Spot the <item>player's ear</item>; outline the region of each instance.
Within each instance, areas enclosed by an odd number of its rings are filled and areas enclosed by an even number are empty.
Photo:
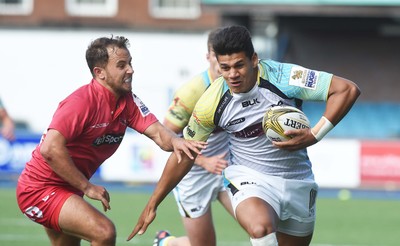
[[[103,69],[99,67],[94,67],[93,71],[96,78],[103,79],[101,80],[105,79],[104,69]]]
[[[251,59],[252,59],[252,63],[254,68],[257,67],[258,63],[258,59],[259,61],[258,56],[259,55],[255,52],[254,52]]]

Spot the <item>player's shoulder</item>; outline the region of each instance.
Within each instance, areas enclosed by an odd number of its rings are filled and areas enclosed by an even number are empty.
[[[205,101],[212,102],[219,101],[219,100],[226,91],[230,89],[229,88],[226,83],[223,77],[221,76],[220,76],[213,82],[211,84],[203,94],[200,100]]]
[[[225,80],[221,77],[213,82],[203,94],[198,101],[195,107],[194,112],[201,121],[210,123],[213,122],[214,115],[223,96],[229,89],[226,84]]]
[[[90,83],[86,84],[83,85],[77,88],[71,93],[70,93],[68,97],[82,97],[82,99],[90,99],[93,95],[97,95],[100,93],[104,93],[101,91],[107,90],[106,88],[94,79],[92,79]],[[89,98],[87,97],[90,96]]]
[[[76,103],[81,105],[85,105],[87,103],[92,99],[93,95],[92,90],[90,90],[90,88],[89,84],[79,87],[63,99],[61,103]]]
[[[290,73],[290,71],[295,65],[295,64],[279,62],[274,60],[268,59],[264,60],[260,60],[259,62],[260,76],[265,79],[269,77],[279,77],[285,74]]]
[[[185,94],[198,93],[203,93],[207,88],[210,84],[208,77],[207,70],[203,72],[198,74],[193,77],[178,87],[177,91],[176,92],[177,94],[181,93]]]

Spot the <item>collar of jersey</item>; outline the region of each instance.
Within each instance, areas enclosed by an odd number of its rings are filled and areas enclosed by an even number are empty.
[[[111,92],[105,87],[96,80],[94,79],[92,79],[92,83],[95,90],[100,96],[105,97],[104,99],[109,103],[110,109],[110,110],[114,110],[116,107],[117,101],[113,93]]]

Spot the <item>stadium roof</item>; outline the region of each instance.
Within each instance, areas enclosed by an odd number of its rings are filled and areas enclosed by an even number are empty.
[[[202,0],[202,4],[215,5],[231,4],[254,5],[264,4],[277,5],[284,5],[288,4],[295,5],[341,5],[364,6],[400,6],[400,0]]]

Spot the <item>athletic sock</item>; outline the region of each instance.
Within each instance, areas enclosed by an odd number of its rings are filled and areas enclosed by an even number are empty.
[[[252,246],[278,246],[277,238],[276,237],[276,233],[274,232],[275,233],[271,233],[261,238],[250,238],[250,239]]]

